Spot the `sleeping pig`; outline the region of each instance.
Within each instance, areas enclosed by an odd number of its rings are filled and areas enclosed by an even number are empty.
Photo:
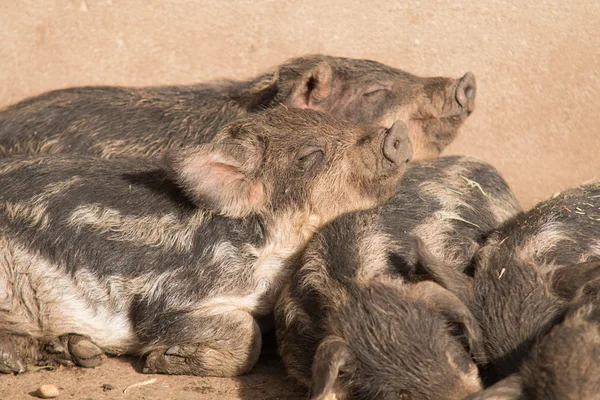
[[[589,292],[586,301],[578,301],[571,305],[563,321],[550,329],[549,334],[539,337],[523,362],[518,373],[510,376],[468,399],[473,400],[593,400],[600,399],[600,292],[597,285],[593,294]]]
[[[474,279],[459,273],[448,265],[431,259],[423,264],[434,279],[462,299],[474,313],[480,323],[483,333],[486,356],[489,364],[485,366],[484,376],[490,384],[519,371],[525,359],[529,357],[532,346],[551,329],[555,332],[579,329],[572,326],[578,321],[592,318],[597,312],[597,305],[584,307],[571,313],[560,327],[552,328],[561,321],[574,302],[580,302],[587,298],[594,298],[600,285],[600,183],[596,182],[565,191],[539,204],[529,211],[518,215],[490,234],[485,244],[475,256]],[[561,364],[560,355],[556,354],[557,365]],[[575,340],[568,346],[579,346]],[[584,328],[590,332],[598,328]]]
[[[27,153],[79,153],[111,158],[124,156],[151,157],[166,149],[208,142],[228,123],[263,110],[281,106],[318,110],[356,124],[374,124],[389,127],[397,120],[406,121],[415,147],[414,158],[435,157],[455,138],[457,130],[474,109],[476,92],[475,76],[469,72],[459,79],[441,78],[421,78],[400,70],[372,61],[317,55],[309,55],[289,60],[271,71],[246,81],[226,81],[192,85],[136,88],[130,87],[80,87],[58,90],[27,99],[0,111],[0,155]]]
[[[433,282],[415,282],[422,261],[415,247],[414,235],[420,237],[459,274],[469,269],[472,258],[488,233],[520,210],[513,194],[495,169],[489,165],[468,157],[444,157],[433,160],[410,163],[397,194],[376,209],[345,214],[327,225],[313,237],[306,249],[295,259],[299,269],[280,296],[275,309],[276,327],[279,349],[288,373],[309,388],[313,399],[352,398],[367,399],[460,399],[481,389],[478,372],[471,357],[481,360],[483,352],[479,327],[473,315],[458,297]]]
[[[310,110],[289,109],[260,113],[226,126],[210,143],[175,152],[162,163],[140,159],[103,159],[79,156],[53,156],[3,159],[0,163],[0,347],[0,372],[20,372],[25,368],[18,345],[31,339],[57,344],[56,352],[63,352],[77,364],[88,366],[102,353],[146,355],[144,371],[155,373],[231,376],[250,371],[261,351],[261,321],[270,314],[281,286],[290,276],[287,259],[298,251],[319,227],[343,213],[376,206],[395,193],[412,151],[405,124],[398,122],[388,129],[372,126],[356,126]]]

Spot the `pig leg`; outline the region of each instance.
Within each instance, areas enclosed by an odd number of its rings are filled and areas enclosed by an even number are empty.
[[[25,367],[21,359],[20,353],[17,348],[7,335],[4,337],[0,337],[0,373],[9,374],[16,374],[21,373],[25,371]]]
[[[99,366],[102,362],[103,351],[83,335],[69,334],[53,339],[35,339],[27,336],[17,335],[8,335],[0,338],[0,373],[21,373],[25,371],[27,364],[44,365],[58,364],[68,366],[76,365],[89,368]]]
[[[262,341],[260,328],[253,316],[244,311],[237,310],[214,316],[199,317],[187,315],[180,319],[167,330],[163,330],[164,336],[161,340],[167,339],[168,345],[155,345],[145,360],[144,373],[156,373],[210,376],[236,376],[248,372],[254,365],[258,359],[260,353]],[[191,332],[193,337],[187,338]]]
[[[26,371],[28,364],[43,364],[46,359],[40,349],[40,341],[28,335],[10,334],[5,334],[0,339],[0,373],[21,373]]]
[[[43,346],[43,352],[48,355],[49,359],[63,365],[76,365],[87,368],[93,368],[102,364],[104,352],[88,338],[84,336],[75,334],[68,334],[60,337],[60,338],[48,341]]]

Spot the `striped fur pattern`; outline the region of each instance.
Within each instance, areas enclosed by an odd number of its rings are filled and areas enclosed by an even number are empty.
[[[281,354],[289,374],[310,388],[314,399],[324,399],[333,394],[339,398],[380,399],[400,397],[426,399],[461,399],[481,388],[477,369],[459,341],[447,328],[458,310],[463,310],[461,326],[469,326],[475,319],[461,301],[430,282],[414,283],[421,263],[413,238],[416,234],[458,273],[469,269],[472,259],[489,232],[521,210],[513,194],[494,168],[483,162],[467,157],[444,157],[434,160],[411,163],[395,196],[375,209],[347,214],[329,224],[315,235],[298,260],[299,270],[282,292],[275,309],[277,335]],[[473,356],[478,357],[478,327],[463,332]],[[321,353],[333,362],[324,367]],[[331,376],[327,385],[318,376]],[[447,307],[443,311],[435,298]]]
[[[170,156],[164,164],[138,159],[106,160],[79,156],[54,156],[4,159],[0,167],[0,337],[12,335],[48,341],[69,333],[85,337],[104,351],[116,354],[146,354],[146,372],[230,376],[247,372],[257,360],[261,345],[261,334],[257,321],[270,314],[277,295],[290,273],[287,260],[303,246],[315,230],[338,215],[384,202],[394,191],[405,169],[405,163],[394,165],[384,159],[380,144],[387,130],[375,127],[358,127],[310,110],[290,110],[283,112],[267,112],[224,128],[214,142]],[[321,200],[325,191],[342,200],[337,204],[324,204]],[[367,151],[374,163],[361,171],[351,171],[353,165],[364,165]],[[308,160],[296,156],[307,152],[319,147],[318,157]],[[299,135],[292,141],[290,132]]]
[[[511,219],[493,232],[475,256],[475,273],[473,279],[458,275],[448,266],[435,265],[431,271],[435,279],[463,299],[477,316],[483,331],[485,348],[488,363],[485,367],[485,375],[490,383],[507,378],[488,392],[490,397],[480,398],[520,398],[521,388],[531,399],[554,398],[589,398],[583,393],[598,393],[598,380],[588,379],[589,371],[598,370],[598,357],[594,357],[599,343],[597,294],[600,287],[600,252],[597,245],[600,235],[600,182],[594,182],[560,193]],[[504,392],[516,392],[515,397],[491,397]],[[575,356],[580,366],[571,365]],[[554,380],[546,374],[557,374]],[[522,377],[509,376],[520,372]]]
[[[164,150],[211,141],[225,125],[264,110],[284,106],[318,110],[356,124],[374,124],[389,127],[397,120],[406,120],[417,158],[434,157],[453,140],[459,128],[474,108],[476,88],[474,77],[471,73],[460,79],[440,78],[421,78],[373,61],[317,55],[308,55],[292,59],[253,79],[245,81],[225,81],[183,86],[146,87],[142,88],[101,86],[72,88],[53,91],[23,101],[0,111],[0,156],[19,154],[83,154],[111,158],[131,156],[148,158],[160,155]]]

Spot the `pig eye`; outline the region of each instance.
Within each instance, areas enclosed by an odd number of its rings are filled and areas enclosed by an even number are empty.
[[[382,95],[388,92],[389,91],[387,88],[381,87],[377,87],[367,91],[363,94],[363,97],[368,98],[370,98]]]
[[[317,165],[321,163],[324,157],[324,152],[322,148],[310,146],[303,149],[297,154],[296,159],[296,163],[299,170],[305,172],[310,170]]]

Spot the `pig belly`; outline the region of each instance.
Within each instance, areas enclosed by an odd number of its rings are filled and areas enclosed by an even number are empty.
[[[50,338],[69,333],[75,333],[88,336],[99,346],[106,350],[123,353],[132,347],[135,337],[127,310],[129,302],[124,295],[124,284],[115,280],[111,281],[101,282],[86,270],[79,270],[72,276],[59,267],[8,239],[4,236],[0,236],[0,335],[9,334],[29,335],[35,338]]]

